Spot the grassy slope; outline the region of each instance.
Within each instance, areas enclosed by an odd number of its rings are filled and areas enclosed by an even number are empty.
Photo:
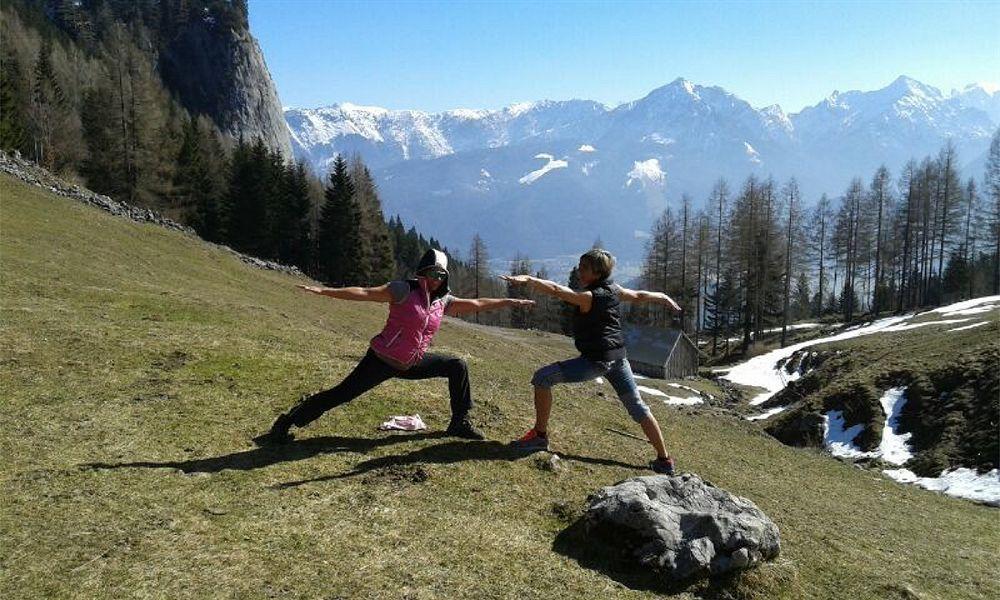
[[[445,383],[393,381],[321,419],[284,451],[257,450],[248,441],[302,393],[328,386],[351,368],[384,318],[384,307],[339,302],[298,293],[292,277],[250,269],[225,253],[180,234],[115,218],[0,177],[0,250],[3,310],[0,451],[0,597],[294,597],[645,598],[655,593],[626,587],[609,565],[587,570],[552,546],[591,490],[643,472],[645,444],[603,432],[605,426],[637,432],[621,408],[592,383],[556,391],[555,444],[570,462],[565,473],[540,470],[534,457],[514,457],[501,445],[531,422],[529,375],[538,365],[571,352],[565,339],[533,333],[489,331],[450,321],[440,332],[436,349],[464,356],[470,363],[479,420],[494,441],[475,443],[428,435],[394,436],[373,431],[384,415],[419,411],[435,430],[443,426],[448,412]],[[683,468],[756,502],[781,527],[783,558],[731,584],[728,591],[750,597],[863,598],[907,597],[908,588],[928,598],[982,598],[1000,595],[995,573],[1000,545],[997,511],[892,482],[810,451],[786,447],[736,418],[712,417],[655,405],[669,444]]]

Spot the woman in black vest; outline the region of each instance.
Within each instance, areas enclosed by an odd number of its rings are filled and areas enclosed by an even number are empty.
[[[579,278],[585,289],[579,292],[553,282],[525,275],[505,276],[505,280],[513,284],[526,284],[536,290],[556,297],[575,306],[573,329],[575,345],[582,355],[570,360],[553,363],[538,370],[532,379],[536,416],[534,426],[520,439],[511,443],[514,447],[531,451],[548,449],[547,427],[552,403],[551,387],[556,384],[587,381],[603,375],[609,380],[630,415],[642,428],[658,455],[649,465],[656,473],[673,474],[675,461],[667,454],[658,423],[639,394],[625,351],[619,301],[660,303],[680,312],[680,307],[665,293],[629,290],[614,284],[610,277],[614,264],[613,255],[602,249],[593,249],[580,257],[578,268]]]

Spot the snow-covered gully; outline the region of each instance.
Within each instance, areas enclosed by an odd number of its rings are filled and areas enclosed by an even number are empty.
[[[875,451],[862,452],[853,442],[864,426],[859,424],[846,429],[841,411],[832,410],[824,414],[824,444],[833,455],[852,459],[865,458],[879,458],[900,468],[883,470],[886,475],[899,482],[914,484],[927,489],[973,500],[1000,507],[1000,470],[996,469],[981,474],[972,469],[962,468],[943,471],[939,477],[920,477],[902,466],[913,456],[908,444],[910,434],[900,434],[897,427],[899,414],[905,404],[905,389],[892,387],[880,398],[886,420],[880,445]],[[835,335],[800,343],[772,351],[725,370],[718,370],[721,377],[737,384],[765,389],[748,402],[755,406],[766,401],[786,387],[789,382],[798,378],[799,373],[788,375],[780,365],[798,351],[811,346],[850,339],[861,336],[898,331],[904,331],[926,326],[962,323],[1000,307],[1000,296],[988,296],[957,303],[922,313],[884,318],[866,325],[849,328]],[[749,416],[747,420],[763,420],[781,412],[788,407],[772,407],[763,413]],[[961,331],[989,323],[989,321],[981,321],[962,326],[947,331]],[[910,322],[931,314],[940,315],[940,319]]]

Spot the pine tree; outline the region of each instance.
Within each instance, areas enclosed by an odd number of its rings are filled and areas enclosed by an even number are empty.
[[[485,243],[478,233],[474,234],[469,256],[469,263],[472,270],[474,299],[481,297],[484,281],[489,277],[488,254],[487,248]],[[480,322],[479,313],[475,313],[476,317],[476,323]]]
[[[317,243],[319,275],[325,281],[333,285],[347,285],[356,278],[358,271],[358,260],[360,256],[358,233],[360,229],[360,214],[354,201],[354,187],[348,172],[347,161],[339,154],[335,159],[333,169],[330,173],[320,220]]]
[[[940,207],[940,226],[938,264],[937,272],[939,276],[943,275],[944,257],[948,240],[948,236],[952,234],[958,219],[957,211],[961,208],[960,198],[961,190],[956,164],[957,160],[955,146],[949,138],[939,155],[937,164],[940,180],[940,197],[938,203]],[[939,305],[942,300],[939,294],[936,301]]]
[[[876,208],[877,219],[875,245],[875,260],[874,293],[872,299],[872,308],[874,316],[877,318],[883,305],[888,308],[887,304],[892,293],[883,286],[882,254],[883,242],[883,217],[885,210],[891,202],[889,185],[890,176],[887,168],[883,165],[876,172],[871,183],[870,194],[872,201]]]
[[[55,169],[59,158],[54,148],[59,126],[64,121],[63,117],[67,102],[61,84],[57,81],[51,60],[52,43],[50,38],[44,38],[33,69],[33,83],[29,113],[33,140],[33,149],[35,161],[44,166]]]
[[[989,226],[988,232],[993,250],[992,264],[992,294],[1000,294],[1000,128],[998,128],[993,135],[988,153],[983,187],[989,208],[987,213]]]
[[[387,281],[394,276],[395,267],[393,243],[382,212],[381,204],[374,181],[368,169],[357,155],[350,163],[350,174],[355,193],[355,199],[361,215],[361,229],[359,233],[364,264],[364,273],[362,280],[370,284]]]
[[[832,213],[829,200],[824,193],[814,211],[812,233],[813,231],[812,246],[817,261],[818,281],[817,300],[814,315],[819,318],[824,312],[823,300],[826,289],[826,263],[828,259],[829,227],[832,217]]]
[[[810,285],[809,278],[805,271],[800,271],[796,280],[793,310],[796,319],[801,319],[809,317],[812,311],[811,305],[812,305]]]
[[[786,343],[787,328],[789,319],[790,293],[792,274],[792,249],[797,223],[797,207],[796,203],[800,200],[798,184],[793,177],[785,186],[784,195],[788,203],[787,224],[784,278],[784,289],[783,314],[781,340],[781,346],[784,347]]]
[[[533,317],[533,313],[530,308],[520,307],[515,307],[510,310],[510,319],[512,327],[524,329],[528,329],[534,327]],[[526,256],[518,253],[511,261],[509,275],[530,275],[532,271],[530,259]],[[533,297],[525,286],[515,285],[507,283],[507,297],[511,298],[528,299]]]
[[[24,126],[25,122],[24,107],[26,103],[26,94],[24,88],[24,77],[21,71],[16,55],[8,50],[4,45],[0,45],[0,148],[10,151],[25,151],[28,137]]]
[[[712,327],[713,331],[712,350],[713,355],[717,354],[719,327],[721,323],[719,311],[721,295],[719,293],[719,289],[722,272],[721,263],[725,208],[728,201],[728,186],[725,179],[720,179],[716,184],[712,193],[712,210],[717,213],[715,225],[716,241],[715,274],[715,290],[713,296]]]

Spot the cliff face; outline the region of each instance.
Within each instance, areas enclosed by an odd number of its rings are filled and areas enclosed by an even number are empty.
[[[256,39],[246,30],[225,28],[210,20],[195,20],[188,23],[160,54],[160,67],[165,83],[178,97],[183,105],[192,113],[209,115],[223,133],[235,140],[242,136],[248,142],[259,136],[271,148],[281,151],[288,160],[292,158],[290,140],[277,92]]]

